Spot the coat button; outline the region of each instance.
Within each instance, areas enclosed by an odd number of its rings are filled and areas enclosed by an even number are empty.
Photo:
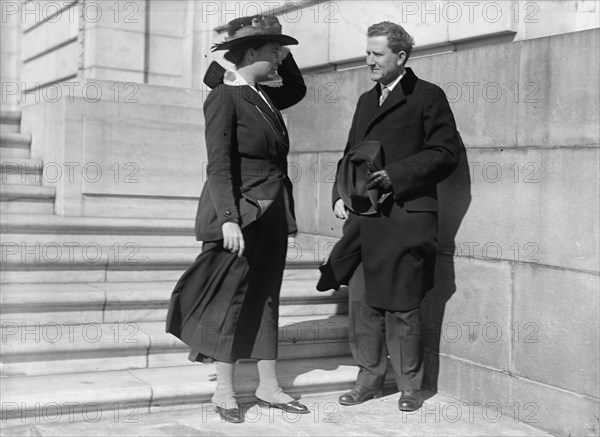
[[[231,214],[232,213],[228,210],[226,210],[225,213],[225,215],[230,216]]]

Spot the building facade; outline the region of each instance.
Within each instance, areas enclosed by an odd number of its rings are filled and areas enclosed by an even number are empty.
[[[31,156],[43,160],[42,186],[54,187],[53,214],[61,216],[192,219],[206,175],[202,105],[208,92],[201,79],[211,60],[227,65],[220,52],[211,53],[211,44],[224,38],[224,25],[238,15],[277,14],[285,32],[301,41],[292,51],[304,74],[309,91],[303,101],[284,113],[292,140],[289,169],[295,192],[300,236],[290,247],[290,256],[323,260],[341,232],[341,222],[332,215],[330,201],[331,187],[359,95],[373,86],[363,65],[367,26],[385,19],[402,24],[417,42],[408,64],[420,78],[439,84],[450,101],[465,148],[458,170],[440,186],[441,255],[435,288],[424,301],[429,386],[555,433],[598,434],[599,336],[599,105],[600,2],[596,1],[234,1],[160,0],[89,1],[2,1],[2,110],[21,112],[21,130],[31,134]]]

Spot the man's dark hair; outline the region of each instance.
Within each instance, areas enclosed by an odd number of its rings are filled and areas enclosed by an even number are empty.
[[[246,51],[250,48],[257,50],[264,46],[273,41],[256,40],[254,41],[250,41],[234,45],[231,49],[224,54],[224,58],[228,61],[232,63],[237,66],[243,61]]]
[[[367,35],[368,37],[379,36],[387,36],[388,46],[392,51],[392,52],[397,54],[403,50],[406,54],[406,58],[404,62],[405,64],[411,54],[414,43],[414,39],[407,33],[403,27],[395,23],[386,21],[372,25],[368,28]]]

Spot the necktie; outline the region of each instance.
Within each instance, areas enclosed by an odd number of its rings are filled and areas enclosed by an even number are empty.
[[[390,91],[386,86],[382,86],[380,99],[379,102],[379,106],[382,106],[383,103],[388,96]]]

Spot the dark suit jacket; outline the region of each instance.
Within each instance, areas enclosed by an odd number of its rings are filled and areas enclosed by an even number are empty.
[[[204,105],[206,146],[208,155],[207,180],[200,198],[195,227],[197,240],[214,241],[222,238],[221,225],[228,221],[234,221],[244,227],[256,220],[277,196],[283,193],[286,204],[286,210],[289,234],[296,231],[292,193],[292,187],[287,175],[287,156],[289,148],[288,134],[280,114],[273,112],[262,98],[248,86],[228,86],[221,81],[209,94]],[[304,97],[306,90],[302,76],[291,54],[289,53],[278,70],[284,84],[280,87],[258,86],[277,109],[284,109],[297,103]]]
[[[372,306],[389,310],[404,311],[417,307],[425,292],[433,286],[433,275],[437,250],[437,213],[438,207],[436,185],[451,173],[458,161],[458,137],[453,114],[443,91],[434,84],[418,79],[409,67],[401,81],[389,94],[383,105],[379,107],[379,85],[362,95],[358,102],[345,151],[345,155],[357,144],[366,140],[379,140],[384,151],[385,167],[392,181],[393,193],[383,204],[378,214],[371,216],[361,216],[350,213],[342,238],[333,249],[327,265],[341,284],[346,284],[360,260],[364,265],[368,304]],[[333,190],[333,204],[339,199],[336,180]]]

